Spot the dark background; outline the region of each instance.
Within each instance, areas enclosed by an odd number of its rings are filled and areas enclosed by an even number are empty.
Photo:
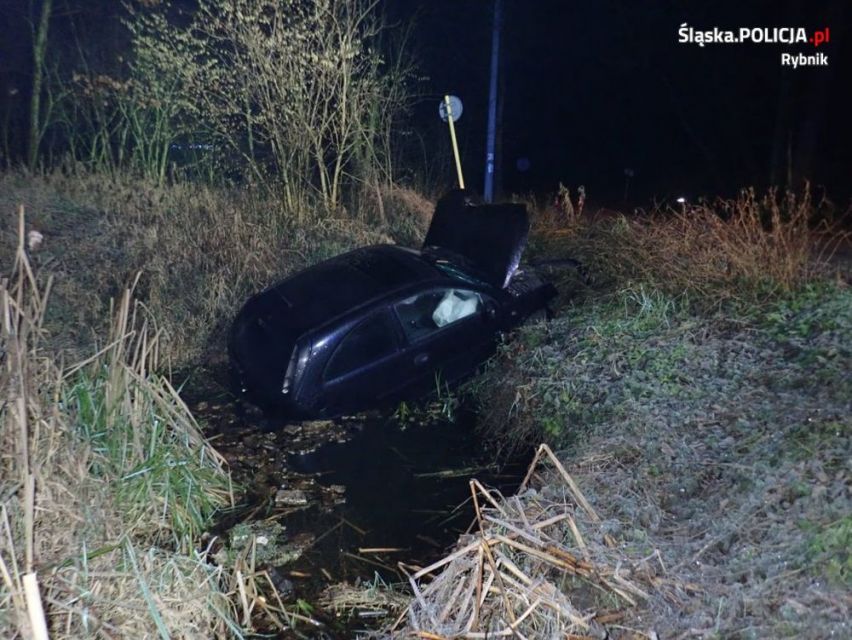
[[[805,177],[824,187],[835,200],[843,202],[851,196],[852,132],[850,125],[849,2],[763,1],[744,2],[504,0],[501,90],[502,184],[506,192],[554,192],[560,181],[574,189],[581,184],[598,203],[624,204],[626,168],[634,172],[626,200],[644,204],[651,198],[731,194],[743,186],[800,185]],[[381,6],[394,30],[413,24],[409,46],[421,73],[408,134],[414,141],[411,174],[427,174],[430,180],[451,181],[453,173],[446,128],[437,117],[437,101],[445,91],[461,97],[466,111],[457,126],[469,186],[482,189],[493,2],[486,0],[382,0]],[[123,9],[117,0],[55,0],[50,42],[54,55],[71,55],[79,43],[92,56],[111,57],[127,40],[117,18]],[[20,121],[22,136],[25,129],[28,79],[31,73],[28,0],[0,0],[0,117]],[[698,46],[677,43],[677,30],[683,21],[697,29],[782,26],[831,29],[831,42],[816,49],[809,45],[756,44]],[[813,54],[818,51],[829,55],[829,67],[796,68],[780,67],[781,52]],[[529,160],[527,171],[518,170],[517,160]]]
[[[555,191],[560,180],[573,188],[582,183],[596,200],[618,202],[624,198],[625,168],[633,169],[629,200],[642,203],[653,197],[727,195],[746,185],[786,184],[790,164],[794,186],[807,176],[839,200],[849,199],[852,144],[849,38],[850,8],[847,2],[755,1],[728,2],[504,0],[502,96],[503,100],[503,185],[508,191]],[[466,110],[458,126],[469,181],[481,190],[486,120],[492,3],[480,0],[435,0],[420,2],[390,0],[389,11],[400,18],[415,14],[417,59],[437,91],[450,91],[462,98]],[[697,46],[677,43],[677,30],[683,21],[698,29],[783,26],[831,29],[831,42],[815,50],[811,45],[754,44]],[[781,52],[812,54],[819,50],[829,55],[829,67],[781,68]],[[436,119],[437,93],[420,116]],[[530,169],[522,173],[515,165],[519,158],[529,159]]]

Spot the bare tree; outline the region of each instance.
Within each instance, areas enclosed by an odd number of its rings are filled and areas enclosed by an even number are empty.
[[[31,92],[29,127],[27,151],[27,165],[32,171],[37,164],[39,147],[44,131],[44,123],[46,119],[42,112],[41,100],[49,24],[52,11],[52,0],[42,0],[41,8],[37,24],[32,24],[33,62],[32,93]],[[30,5],[30,14],[32,17],[33,5],[31,0]]]
[[[215,139],[243,159],[251,172],[262,181],[272,177],[289,209],[301,212],[307,203],[317,199],[330,209],[339,208],[346,180],[352,176],[354,153],[373,162],[383,153],[374,148],[365,151],[364,145],[385,146],[380,137],[388,133],[387,121],[406,103],[399,74],[391,74],[376,45],[383,27],[375,12],[376,0],[200,0],[190,23],[177,25],[169,19],[170,5],[165,2],[148,11],[138,11],[131,26],[138,52],[145,51],[170,78],[180,74],[180,86],[189,94],[191,103],[186,110]]]

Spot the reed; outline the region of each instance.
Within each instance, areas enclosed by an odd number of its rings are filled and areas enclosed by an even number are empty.
[[[44,345],[44,322],[52,281],[33,271],[24,241],[24,207],[19,208],[19,241],[11,276],[0,282],[0,336],[2,404],[0,408],[0,512],[0,611],[0,636],[30,638],[127,637],[239,637],[241,627],[234,621],[222,571],[206,561],[206,553],[197,551],[198,536],[215,510],[231,503],[229,476],[222,460],[203,438],[188,410],[160,369],[161,336],[143,308],[132,301],[132,292],[127,290],[113,310],[113,328],[102,349],[71,367]]]

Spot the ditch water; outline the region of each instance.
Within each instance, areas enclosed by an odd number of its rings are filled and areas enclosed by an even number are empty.
[[[242,537],[269,540],[267,554],[258,553],[259,565],[266,569],[286,602],[297,604],[325,625],[320,629],[300,628],[299,634],[278,637],[352,637],[359,624],[368,627],[369,621],[356,619],[343,626],[314,606],[324,589],[331,584],[382,581],[389,583],[405,581],[397,565],[424,566],[441,558],[474,521],[469,482],[473,478],[508,495],[515,491],[526,472],[532,453],[520,455],[496,465],[493,455],[477,437],[474,412],[458,410],[451,420],[436,413],[416,421],[386,414],[372,414],[332,421],[294,423],[263,416],[259,411],[234,399],[224,373],[198,370],[188,377],[183,396],[218,451],[229,461],[235,482],[246,491],[240,505],[222,518],[213,532],[224,540]]]

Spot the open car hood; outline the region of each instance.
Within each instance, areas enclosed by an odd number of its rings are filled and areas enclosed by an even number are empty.
[[[505,288],[518,266],[526,243],[530,226],[526,206],[522,204],[477,205],[473,203],[469,192],[462,190],[452,190],[439,200],[423,245],[423,249],[444,249],[460,255],[480,271],[488,283],[500,288]]]

